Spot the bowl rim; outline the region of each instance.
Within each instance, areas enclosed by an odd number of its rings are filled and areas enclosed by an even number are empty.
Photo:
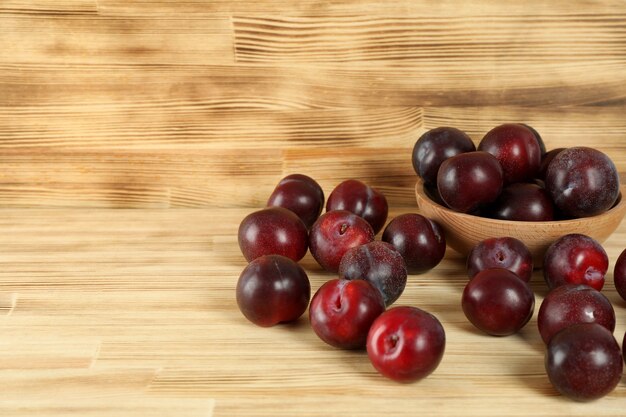
[[[504,220],[478,216],[470,214],[455,211],[438,203],[432,199],[424,189],[424,182],[422,178],[418,177],[415,187],[415,191],[418,196],[429,204],[433,206],[438,210],[460,218],[465,219],[500,225],[507,224],[514,226],[527,225],[525,226],[535,225],[539,226],[544,225],[574,225],[586,220],[595,219],[599,219],[613,215],[617,211],[623,211],[626,207],[626,199],[622,198],[626,191],[626,184],[619,184],[620,191],[616,201],[612,207],[608,210],[593,216],[562,220],[540,221],[532,221]]]

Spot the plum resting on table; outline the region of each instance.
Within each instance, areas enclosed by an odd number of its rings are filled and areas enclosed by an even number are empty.
[[[570,326],[555,334],[549,342],[545,358],[545,367],[550,381],[560,393],[572,399],[580,401],[590,401],[601,397],[612,391],[617,385],[622,377],[623,367],[622,354],[619,346],[612,333],[604,327],[596,323],[583,323]]]
[[[407,213],[398,216],[391,220],[385,229],[382,236],[382,240],[393,245],[396,250],[402,255],[408,272],[416,274],[425,272],[433,268],[439,264],[445,255],[446,247],[445,235],[442,228],[434,221],[419,214]]]
[[[313,296],[309,309],[309,316],[311,325],[315,333],[325,342],[333,346],[344,349],[360,349],[365,347],[368,331],[373,321],[386,310],[381,292],[366,280],[357,280],[334,279],[323,284]]]
[[[311,253],[315,260],[326,270],[332,272],[337,272],[343,255],[351,248],[368,243],[374,240],[375,235],[369,223],[357,215],[345,210],[333,210],[325,213],[319,217],[310,230],[309,243]]]
[[[324,194],[322,189],[316,181],[306,175],[298,174],[293,174],[287,176],[280,181],[268,199],[267,206],[271,206],[282,207],[292,211],[303,221],[307,228],[310,228],[320,215],[324,204]]]
[[[305,256],[308,246],[308,236],[306,227],[300,218],[291,211],[281,207],[270,207],[250,214],[243,219],[238,229],[238,241],[241,251],[248,262],[264,255],[276,254],[285,256],[297,262]]]
[[[384,195],[375,189],[357,180],[351,179],[343,182],[336,186],[329,196],[326,205],[326,211],[329,212],[335,210],[347,210],[366,220],[371,225],[375,235],[381,230],[386,221],[388,213],[388,204]]]
[[[252,322],[263,327],[271,326],[283,322],[289,322],[297,319],[304,313],[308,305],[310,297],[310,285],[308,277],[303,269],[297,263],[286,257],[278,255],[267,255],[257,258],[248,264],[241,274],[237,283],[236,292],[236,298],[238,306],[244,316]]]
[[[401,382],[413,382],[428,376],[438,367],[444,353],[446,341],[444,328],[436,317],[429,313],[414,307],[403,306],[392,308],[380,315],[374,322],[369,331],[367,339],[367,352],[370,360],[376,370],[383,375],[391,379]]]
[[[601,290],[603,288],[608,267],[608,258],[607,254],[601,245],[591,237],[580,234],[568,234],[558,239],[549,246],[545,254],[543,268],[544,278],[550,289],[566,284],[583,284],[588,285],[597,290]]]
[[[611,303],[602,293],[586,285],[566,284],[551,290],[544,299],[539,309],[537,321],[539,331],[543,341],[547,344],[553,336],[561,330],[571,325],[581,323],[598,323],[613,333],[616,323],[615,313]]]
[[[514,273],[521,279],[526,282],[531,280],[533,269],[533,260],[529,249],[523,242],[515,238],[509,237],[500,237],[496,238],[488,238],[478,243],[470,252],[467,258],[467,269],[468,275],[471,279],[478,273],[486,269],[493,268],[504,268]]]
[[[340,277],[351,280],[356,279],[363,279],[369,282],[381,292],[386,306],[390,305],[398,299],[404,290],[407,282],[407,271],[402,256],[391,244],[380,241],[373,241],[373,242],[351,248],[346,252],[341,261],[339,267],[339,273]]]
[[[514,334],[527,324],[532,316],[534,309],[534,295],[528,284],[509,270],[500,268],[492,268],[481,271],[468,282],[463,292],[462,299],[462,309],[469,321],[477,328],[488,334],[496,336],[504,336]]]

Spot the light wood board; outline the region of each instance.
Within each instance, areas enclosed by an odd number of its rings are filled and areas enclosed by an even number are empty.
[[[549,148],[578,145],[595,146],[613,158],[624,182],[626,176],[626,3],[621,0],[494,2],[346,0],[331,1],[25,0],[0,0],[0,339],[0,413],[4,416],[79,416],[414,415],[623,415],[626,404],[626,382],[606,398],[586,405],[558,397],[543,371],[543,349],[534,318],[519,335],[501,339],[481,335],[470,326],[460,310],[460,293],[466,281],[461,257],[449,249],[446,259],[428,275],[412,276],[399,304],[417,305],[438,315],[447,330],[448,344],[443,363],[432,376],[416,384],[400,385],[377,376],[363,352],[342,352],[324,345],[310,330],[305,316],[294,325],[261,330],[243,319],[234,302],[234,285],[245,264],[235,241],[238,222],[248,213],[261,207],[280,178],[296,171],[316,178],[327,194],[343,179],[358,178],[384,191],[395,214],[416,211],[410,155],[415,140],[429,128],[450,124],[466,131],[477,143],[490,128],[502,122],[525,122],[537,128]],[[605,292],[615,304],[619,342],[626,330],[626,304],[616,296],[610,271]],[[626,223],[606,243],[612,266],[626,243]],[[308,255],[304,260],[314,290],[329,278]],[[532,281],[538,305],[546,291],[539,272]]]

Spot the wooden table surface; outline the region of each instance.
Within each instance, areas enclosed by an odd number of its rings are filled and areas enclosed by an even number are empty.
[[[383,0],[292,1],[62,0],[0,0],[0,394],[1,416],[292,416],[296,415],[623,416],[626,408],[626,378],[611,395],[591,403],[575,403],[557,395],[543,369],[544,348],[533,320],[517,335],[500,339],[481,334],[468,323],[460,309],[460,295],[466,281],[463,258],[450,249],[440,266],[423,275],[412,275],[398,305],[416,305],[437,315],[446,329],[448,342],[444,359],[434,374],[415,384],[397,384],[376,374],[364,352],[341,352],[322,343],[312,332],[305,316],[294,324],[265,329],[249,324],[236,308],[234,287],[245,262],[235,241],[238,224],[245,215],[263,206],[276,183],[286,174],[300,172],[316,178],[328,194],[342,179],[357,178],[383,190],[389,201],[392,215],[416,211],[410,153],[415,140],[429,128],[450,124],[468,132],[475,141],[500,122],[525,122],[537,128],[549,148],[582,144],[599,148],[613,159],[626,182],[626,2],[619,0],[529,0],[524,2]],[[618,298],[612,282],[612,265],[626,245],[625,221],[605,244],[611,262],[604,293],[615,303],[618,339],[626,332],[626,303]],[[303,261],[314,290],[329,278],[308,254]],[[538,270],[531,283],[537,296],[536,311],[547,290]]]

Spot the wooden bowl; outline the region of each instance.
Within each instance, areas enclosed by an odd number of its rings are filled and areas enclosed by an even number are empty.
[[[423,215],[436,221],[441,225],[445,232],[448,246],[466,256],[476,244],[485,239],[492,237],[502,237],[507,236],[514,237],[524,242],[529,248],[532,254],[535,267],[540,267],[543,263],[544,254],[550,244],[561,236],[572,233],[579,233],[587,235],[601,242],[607,239],[617,228],[626,213],[626,199],[621,198],[626,192],[626,185],[621,185],[621,192],[616,204],[607,212],[591,217],[568,220],[541,222],[530,222],[499,220],[475,216],[454,211],[437,203],[425,192],[422,180],[418,179],[415,190],[418,207]]]

